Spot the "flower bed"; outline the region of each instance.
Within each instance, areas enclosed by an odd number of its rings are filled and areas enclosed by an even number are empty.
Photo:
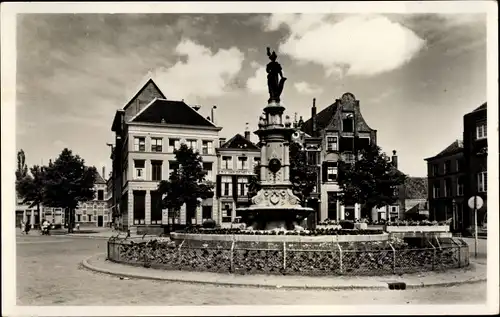
[[[241,274],[282,274],[305,275],[383,275],[460,267],[468,264],[468,245],[463,241],[452,239],[443,242],[440,247],[433,246],[422,248],[412,247],[400,239],[395,238],[388,241],[364,242],[309,242],[217,241],[183,241],[179,246],[170,241],[153,240],[137,242],[117,239],[108,241],[108,259],[117,262],[154,268],[177,270],[219,272],[231,272]]]

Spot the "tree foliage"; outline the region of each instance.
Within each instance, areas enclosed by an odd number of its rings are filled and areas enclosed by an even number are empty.
[[[397,188],[405,182],[406,175],[398,171],[388,159],[387,155],[381,152],[380,148],[375,145],[361,151],[361,157],[353,163],[347,163],[339,160],[339,173],[338,182],[343,194],[340,197],[340,201],[345,205],[359,203],[363,205],[362,212],[366,217],[370,215],[369,211],[374,207],[378,208],[395,203],[398,198],[398,193]]]
[[[202,199],[213,197],[213,190],[214,184],[205,180],[206,173],[203,169],[203,160],[199,153],[194,151],[183,143],[180,148],[174,151],[177,163],[170,174],[169,180],[164,180],[159,183],[158,188],[158,192],[165,196],[162,201],[162,207],[171,210],[179,210],[182,205],[186,204],[186,220],[189,225],[194,216],[196,211],[196,207],[200,205]]]
[[[27,203],[38,206],[36,207],[39,212],[39,206],[43,201],[44,197],[45,177],[46,168],[42,166],[35,165],[30,168],[30,174],[26,174],[23,178],[16,180],[16,188],[17,192],[22,204],[27,204]]]
[[[18,181],[22,179],[28,175],[28,168],[25,162],[25,154],[23,150],[21,149],[17,154],[17,163],[16,176],[16,180]]]
[[[49,166],[45,169],[45,176],[43,202],[47,205],[53,207],[59,207],[63,208],[69,212],[68,217],[68,230],[72,233],[74,221],[74,211],[77,207],[79,202],[84,202],[93,199],[95,194],[94,187],[97,175],[97,171],[95,167],[90,167],[86,166],[84,161],[79,155],[73,155],[71,150],[65,148],[54,162],[49,162]]]

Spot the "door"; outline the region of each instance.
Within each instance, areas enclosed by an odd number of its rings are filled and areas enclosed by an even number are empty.
[[[97,221],[97,223],[98,227],[102,227],[103,225],[103,216],[99,215]]]

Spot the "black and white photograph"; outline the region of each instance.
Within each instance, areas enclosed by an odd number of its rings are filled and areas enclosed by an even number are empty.
[[[498,243],[498,9],[494,1],[349,2],[247,2],[1,3],[2,57],[2,316],[222,315],[443,314],[499,314]]]

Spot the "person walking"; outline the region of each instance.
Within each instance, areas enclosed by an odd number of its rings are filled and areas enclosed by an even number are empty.
[[[21,234],[24,234],[25,232],[25,224],[24,220],[21,220],[20,226],[21,232]]]
[[[31,228],[31,225],[29,221],[28,220],[25,224],[24,229],[26,235],[28,235]]]

